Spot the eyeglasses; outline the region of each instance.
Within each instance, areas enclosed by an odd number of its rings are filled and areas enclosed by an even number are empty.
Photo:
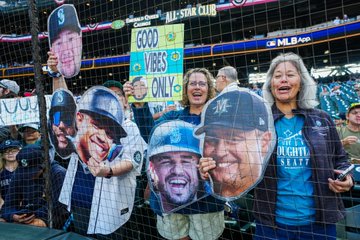
[[[73,120],[72,118],[68,116],[64,116],[64,113],[58,111],[53,114],[53,124],[58,127],[60,124],[60,122],[62,122],[67,126],[71,126],[73,124]]]
[[[216,78],[217,79],[220,77],[227,77],[224,75],[217,75]]]
[[[197,82],[189,82],[189,86],[194,87],[198,86],[202,88],[206,87],[207,86],[207,82],[201,81]]]
[[[16,148],[10,148],[12,149],[7,149],[2,153],[5,154],[13,154],[19,152],[20,150]]]

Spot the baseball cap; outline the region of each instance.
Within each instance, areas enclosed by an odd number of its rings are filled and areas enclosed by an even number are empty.
[[[199,140],[193,136],[193,130],[194,126],[192,124],[179,120],[175,120],[171,121],[163,122],[155,126],[153,130],[151,135],[150,140],[148,147],[148,158],[161,153],[172,152],[181,152],[179,151],[189,152],[201,155],[199,147]]]
[[[51,45],[57,37],[60,32],[65,29],[74,31],[80,34],[81,30],[81,29],[76,10],[73,4],[65,4],[55,9],[51,14],[48,20],[48,26],[49,40]]]
[[[19,129],[17,130],[22,133],[25,129],[26,128],[32,128],[38,131],[39,131],[40,127],[39,124],[35,123],[27,123],[29,124],[25,124],[21,125]]]
[[[117,137],[117,140],[123,137],[127,137],[127,134],[123,128],[122,125],[124,119],[123,108],[117,96],[110,90],[104,87],[98,86],[91,88],[85,92],[80,101],[78,105],[78,111],[91,115],[92,117],[100,119],[105,119],[108,124],[106,125],[112,128]]]
[[[59,122],[62,121],[68,126],[71,126],[73,123],[75,118],[76,108],[76,104],[74,99],[71,93],[67,90],[63,89],[59,89],[53,93],[51,103],[51,107],[49,113],[50,118],[53,124],[57,126],[61,123]]]
[[[122,91],[123,89],[123,85],[118,81],[113,80],[110,80],[106,81],[103,85],[103,86],[108,88],[113,87],[117,87],[121,89]]]
[[[6,89],[10,89],[9,90],[17,95],[19,93],[20,89],[19,85],[14,81],[6,79],[4,79],[0,81],[0,87],[2,87]]]
[[[203,125],[196,130],[194,134],[199,135],[205,132],[209,128],[213,128],[214,126],[237,129],[245,131],[250,131],[256,129],[264,131],[268,131],[268,111],[265,103],[263,99],[250,91],[240,90],[237,89],[220,94],[215,98],[208,102],[203,111],[202,115],[203,121]]]
[[[16,157],[16,159],[21,167],[29,167],[36,166],[43,163],[44,161],[44,152],[41,148],[40,146],[33,144],[29,145],[27,145],[27,146],[20,150]]]
[[[15,148],[20,148],[22,147],[22,143],[21,145],[20,141],[10,139],[3,141],[0,145],[0,152],[2,152],[6,150],[6,149]]]
[[[347,113],[349,113],[352,109],[356,108],[360,108],[360,103],[352,103],[349,107]]]

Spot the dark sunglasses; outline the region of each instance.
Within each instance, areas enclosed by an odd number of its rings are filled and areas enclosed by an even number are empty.
[[[67,126],[71,126],[73,123],[73,119],[66,114],[63,113],[58,111],[53,114],[53,124],[58,127],[60,124],[60,122],[62,122]]]

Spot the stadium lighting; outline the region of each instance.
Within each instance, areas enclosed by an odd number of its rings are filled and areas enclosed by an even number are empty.
[[[266,79],[266,73],[253,73],[249,74],[249,83],[264,83]]]

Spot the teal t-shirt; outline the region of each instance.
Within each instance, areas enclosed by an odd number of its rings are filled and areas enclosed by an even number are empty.
[[[310,160],[310,154],[309,149],[304,140],[302,133],[302,128],[304,124],[304,118],[301,116],[295,116],[289,119],[284,117],[276,121],[275,125],[278,138],[277,155],[277,178],[278,176],[277,187],[276,218],[276,222],[287,225],[298,226],[309,224],[315,220],[315,204],[313,196],[314,190],[312,180],[312,164]]]

